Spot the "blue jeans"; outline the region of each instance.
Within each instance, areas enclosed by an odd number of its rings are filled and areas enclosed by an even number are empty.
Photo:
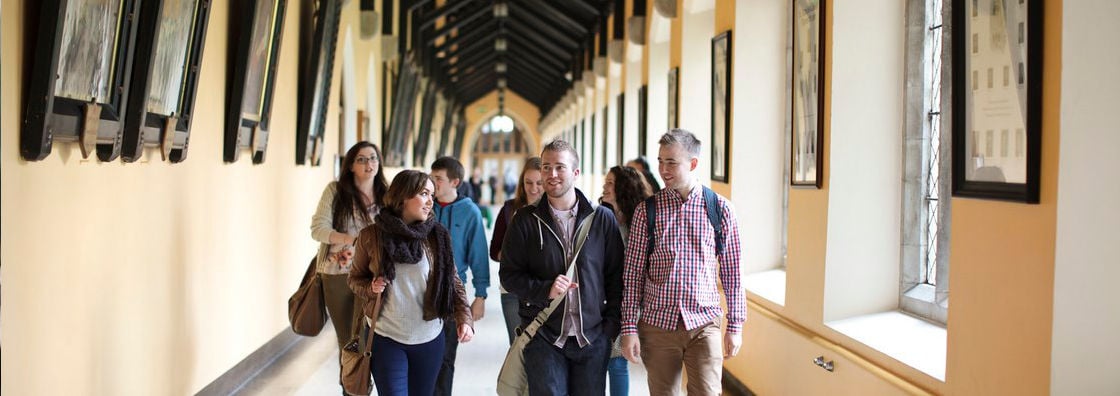
[[[609,359],[608,368],[607,366],[610,386],[610,396],[624,396],[628,395],[629,385],[629,377],[628,362],[625,358],[621,357],[613,357]]]
[[[563,348],[558,348],[539,334],[526,345],[523,352],[528,378],[529,394],[533,396],[560,395],[577,395],[604,396],[606,391],[606,377],[607,363],[610,353],[610,344],[608,337],[600,335],[597,339],[582,349],[574,337],[569,337]]]
[[[425,344],[411,345],[403,344],[389,338],[375,334],[372,342],[371,371],[377,392],[380,396],[413,395],[431,395],[434,389],[436,377],[443,356],[444,342],[443,333]]]
[[[442,357],[442,361],[436,382],[436,388],[434,393],[428,393],[437,396],[448,396],[452,395],[452,389],[458,343],[456,323],[454,320],[446,320],[445,323],[442,337],[444,340],[444,347]]]
[[[517,335],[514,329],[519,326],[521,322],[521,319],[518,312],[519,308],[519,300],[517,296],[511,293],[501,293],[501,302],[502,310],[510,344],[511,344]]]

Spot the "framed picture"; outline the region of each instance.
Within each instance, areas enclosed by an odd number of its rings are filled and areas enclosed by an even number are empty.
[[[34,52],[26,94],[26,105],[21,128],[20,147],[21,156],[28,161],[42,160],[50,154],[54,140],[77,142],[84,159],[95,151],[99,160],[110,161],[119,157],[121,149],[123,116],[128,104],[130,76],[137,24],[132,16],[139,13],[140,2],[135,0],[45,0],[28,12],[33,16],[38,9],[37,35],[33,45]]]
[[[324,143],[324,130],[333,74],[333,67],[337,43],[342,0],[305,0],[301,30],[301,82],[299,92],[299,108],[298,125],[296,133],[296,164],[301,165],[308,163],[316,167],[320,164]]]
[[[254,164],[264,163],[269,134],[269,123],[272,98],[274,94],[274,82],[283,26],[286,0],[244,0],[230,2],[230,38],[236,42],[231,43],[232,73],[229,78],[231,85],[228,91],[223,157],[225,162],[237,162],[241,150],[249,149]]]
[[[668,104],[667,110],[668,118],[668,122],[667,129],[671,129],[678,128],[679,86],[679,67],[674,67],[670,69],[668,76],[668,88],[667,92]]]
[[[823,108],[823,96],[819,93],[823,85],[824,72],[823,67],[825,32],[823,28],[824,3],[817,0],[793,0],[793,36],[792,63],[791,124],[792,142],[790,185],[795,186],[821,188],[820,170],[823,165],[823,118],[819,116]]]
[[[1005,1],[993,0],[969,0],[951,10],[954,29],[952,36],[952,99],[953,195],[957,196],[1034,203],[1039,203],[1039,187],[1041,140],[1042,62],[1042,1],[1034,0]]]
[[[625,93],[620,93],[617,97],[616,103],[617,113],[617,138],[616,159],[616,163],[623,164],[626,162],[624,158],[625,136]]]
[[[200,70],[211,0],[147,0],[142,3],[135,52],[135,57],[130,89],[135,105],[128,107],[125,116],[122,150],[122,161],[131,162],[141,159],[144,146],[158,146],[163,159],[175,163],[182,162],[186,158],[197,84]]]
[[[648,85],[642,85],[638,91],[638,112],[637,116],[638,128],[638,152],[639,156],[647,156],[648,124],[647,120],[648,112]]]
[[[731,50],[732,41],[730,30],[714,37],[711,42],[712,69],[711,114],[711,129],[712,133],[711,180],[725,183],[729,181],[729,150],[731,117],[729,110],[731,106]]]

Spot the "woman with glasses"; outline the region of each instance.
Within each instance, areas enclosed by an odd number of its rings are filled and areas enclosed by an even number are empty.
[[[348,150],[341,166],[341,174],[338,181],[329,183],[324,190],[311,224],[311,237],[322,244],[317,255],[317,270],[322,282],[325,304],[334,327],[340,352],[357,335],[356,326],[361,307],[355,307],[355,296],[348,286],[347,279],[351,266],[355,240],[362,229],[374,223],[374,219],[384,204],[383,200],[388,187],[380,161],[381,153],[376,145],[364,141],[356,144]]]

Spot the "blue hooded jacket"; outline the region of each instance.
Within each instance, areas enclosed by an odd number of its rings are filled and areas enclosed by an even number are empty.
[[[475,297],[487,298],[487,290],[490,285],[488,248],[481,213],[477,205],[470,198],[460,195],[455,201],[445,207],[436,202],[433,208],[436,219],[449,231],[452,241],[453,256],[460,280],[465,284],[467,280],[467,273],[468,267],[473,275],[472,284],[475,290]]]

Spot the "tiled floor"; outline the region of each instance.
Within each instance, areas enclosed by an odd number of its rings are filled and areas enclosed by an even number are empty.
[[[312,340],[293,349],[241,390],[237,395],[252,396],[299,395],[303,396],[336,395],[342,393],[338,383],[338,353],[335,345],[333,329],[328,322],[328,327]],[[508,341],[501,313],[500,300],[497,295],[498,265],[492,261],[491,277],[494,288],[486,302],[486,316],[476,323],[476,336],[470,343],[459,345],[453,395],[496,395],[495,385],[497,376],[508,348]],[[642,366],[630,364],[630,390],[632,395],[645,395],[649,393],[646,382],[646,374]]]

